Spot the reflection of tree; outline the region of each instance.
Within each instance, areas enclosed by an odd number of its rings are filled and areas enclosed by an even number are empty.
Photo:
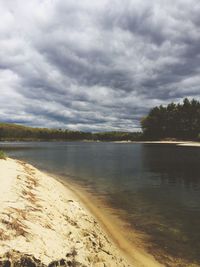
[[[164,261],[169,263],[165,266],[174,266],[175,261],[174,257],[182,260],[200,263],[200,256],[199,252],[200,248],[200,226],[199,222],[200,214],[200,200],[199,189],[194,191],[194,187],[200,186],[200,168],[199,164],[200,158],[200,150],[196,148],[175,147],[174,145],[148,144],[141,145],[140,155],[141,167],[139,175],[140,179],[130,181],[129,186],[124,191],[120,187],[118,191],[109,193],[109,198],[111,205],[121,210],[126,211],[123,216],[123,219],[128,221],[134,229],[147,234],[148,238],[148,248],[159,257],[163,261],[162,255],[166,255]],[[140,184],[134,184],[135,182]]]
[[[169,184],[181,184],[187,188],[192,187],[197,187],[200,183],[200,164],[199,166],[200,158],[200,150],[196,148],[177,147],[173,145],[166,145],[162,144],[162,145],[149,144],[149,145],[145,144],[143,147],[142,159],[145,169],[152,172],[152,177],[156,177],[156,180],[159,176],[162,181]]]

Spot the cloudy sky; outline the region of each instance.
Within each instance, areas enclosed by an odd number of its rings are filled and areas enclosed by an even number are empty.
[[[0,0],[0,121],[11,122],[33,126],[58,127],[84,131],[125,130],[131,131],[136,130],[140,127],[139,121],[148,111],[151,107],[173,101],[179,101],[184,97],[199,98],[200,94],[200,4],[199,0],[82,0]]]

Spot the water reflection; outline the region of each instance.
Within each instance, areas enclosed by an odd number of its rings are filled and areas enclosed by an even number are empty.
[[[172,184],[179,184],[188,188],[192,187],[193,188],[199,187],[200,179],[200,163],[199,165],[200,157],[200,149],[196,148],[182,147],[177,147],[173,145],[157,145],[156,149],[155,148],[156,145],[143,145],[142,162],[144,163],[143,167],[149,172],[150,171],[153,173],[159,174],[159,177],[165,182]]]

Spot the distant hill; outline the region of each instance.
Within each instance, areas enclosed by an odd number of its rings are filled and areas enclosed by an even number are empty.
[[[59,140],[72,141],[79,140],[98,141],[96,140],[103,141],[125,141],[129,140],[132,141],[139,140],[142,134],[139,132],[106,132],[94,133],[78,131],[72,131],[64,129],[59,129],[39,128],[29,127],[21,125],[6,123],[0,123],[0,140],[3,141],[54,141]]]

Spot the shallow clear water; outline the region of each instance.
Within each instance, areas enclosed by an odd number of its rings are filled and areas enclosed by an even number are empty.
[[[4,149],[10,156],[25,160],[44,170],[61,175],[70,177],[75,182],[80,183],[93,190],[97,196],[104,198],[109,205],[115,209],[123,212],[123,219],[129,222],[133,228],[148,234],[149,238],[150,249],[159,251],[162,255],[162,251],[166,252],[173,256],[195,262],[200,266],[200,148],[196,147],[179,147],[174,145],[156,144],[128,144],[104,143],[61,142],[33,142],[29,143],[0,143],[0,149]]]

